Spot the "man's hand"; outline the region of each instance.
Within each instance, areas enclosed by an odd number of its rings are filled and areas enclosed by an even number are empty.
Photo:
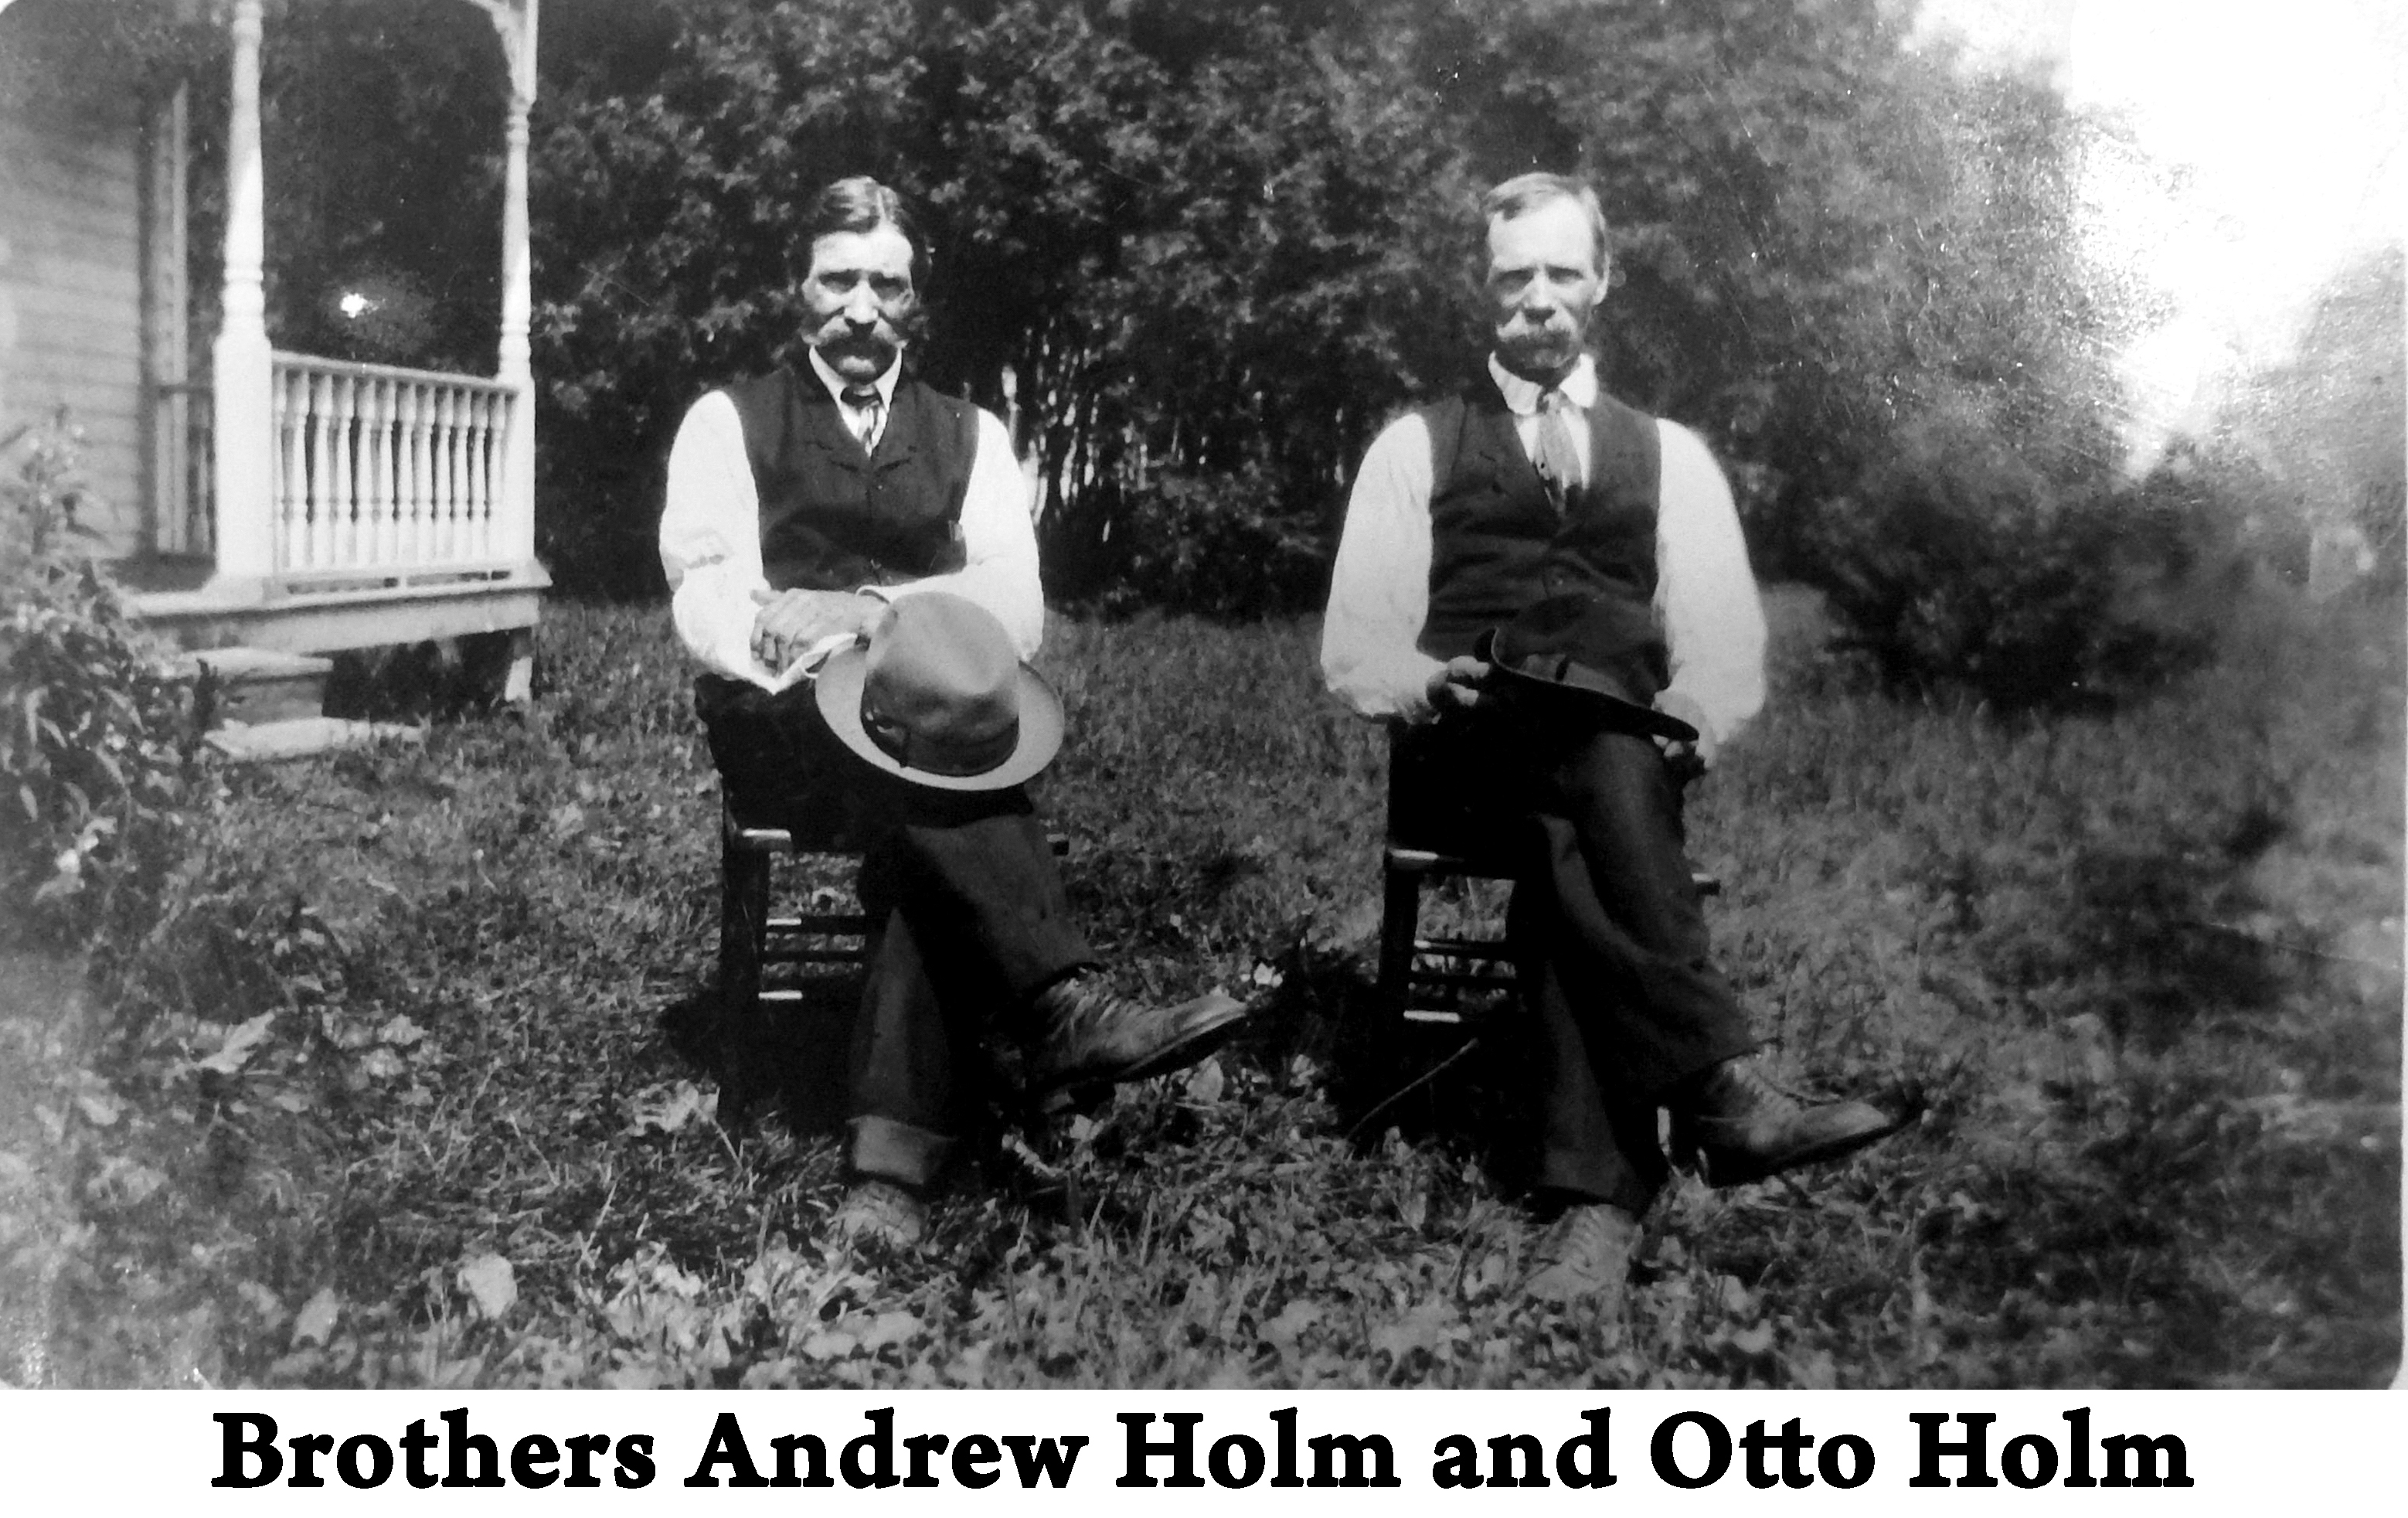
[[[759,608],[752,636],[752,654],[767,669],[781,672],[819,642],[833,636],[859,633],[884,607],[882,601],[853,593],[792,590],[781,592],[755,590],[752,596]]]
[[[1667,760],[1684,780],[1693,779],[1711,769],[1719,748],[1713,730],[1701,707],[1685,694],[1668,690],[1657,694],[1653,704],[1657,710],[1685,723],[1697,730],[1698,738],[1693,742],[1658,738]]]
[[[1430,675],[1425,689],[1435,717],[1444,718],[1455,712],[1467,712],[1476,709],[1484,698],[1483,689],[1492,670],[1489,665],[1470,656],[1457,656]]]

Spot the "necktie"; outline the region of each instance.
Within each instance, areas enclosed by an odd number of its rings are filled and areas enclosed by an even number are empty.
[[[842,393],[844,403],[857,412],[853,430],[866,451],[874,451],[882,420],[882,401],[875,385],[847,386]]]
[[[1549,389],[1541,397],[1537,447],[1534,462],[1558,511],[1564,510],[1570,494],[1582,484],[1582,470],[1571,428],[1571,405],[1560,390]]]

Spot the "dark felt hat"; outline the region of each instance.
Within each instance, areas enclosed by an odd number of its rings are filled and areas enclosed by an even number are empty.
[[[1686,742],[1698,740],[1697,729],[1637,698],[1634,688],[1612,669],[1611,659],[1596,657],[1593,650],[1627,645],[1629,630],[1615,624],[1628,619],[1619,608],[1593,596],[1557,596],[1535,603],[1508,624],[1480,633],[1472,653],[1495,669],[1500,688],[1519,699],[1554,704],[1598,718],[1607,729]]]
[[[1023,783],[1039,773],[1058,752],[1064,730],[1063,708],[1048,685],[1014,653],[1007,630],[990,612],[963,597],[939,591],[901,595],[857,642],[829,656],[817,676],[815,696],[820,712],[838,739],[873,767],[914,785],[953,792],[992,791]]]

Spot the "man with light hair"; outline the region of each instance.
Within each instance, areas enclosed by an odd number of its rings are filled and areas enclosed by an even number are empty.
[[[839,813],[863,834],[861,899],[875,926],[869,975],[854,1033],[849,1083],[851,1190],[834,1220],[838,1235],[896,1249],[915,1246],[926,1226],[926,1196],[988,1097],[988,1055],[1015,1070],[1024,1098],[1156,1075],[1200,1058],[1243,1016],[1241,1005],[1217,995],[1158,1010],[1113,995],[1069,912],[1052,851],[1025,789],[1061,740],[1061,707],[1026,664],[1045,622],[1026,485],[998,419],[908,374],[904,357],[922,334],[928,243],[899,196],[871,179],[832,183],[811,203],[796,231],[810,257],[800,289],[804,361],[706,394],[689,410],[673,445],[658,542],[679,637],[701,666],[695,702],[732,811],[768,825]]]
[[[1528,174],[1497,186],[1485,198],[1484,297],[1493,335],[1486,377],[1463,394],[1401,417],[1374,439],[1353,486],[1326,623],[1321,663],[1328,687],[1358,713],[1399,726],[1393,783],[1406,805],[1437,808],[1513,847],[1517,880],[1509,930],[1518,962],[1533,1142],[1530,1196],[1551,1224],[1526,1288],[1541,1299],[1618,1298],[1646,1209],[1669,1175],[1656,1114],[1669,1109],[1677,1144],[1696,1149],[1712,1183],[1735,1184],[1847,1153],[1892,1130],[1894,1120],[1864,1102],[1809,1103],[1770,1082],[1752,1057],[1757,1044],[1732,988],[1710,962],[1707,928],[1683,842],[1681,786],[1708,766],[1762,705],[1765,624],[1727,482],[1702,440],[1683,426],[1645,416],[1603,393],[1586,341],[1611,277],[1606,222],[1593,190],[1560,175]]]

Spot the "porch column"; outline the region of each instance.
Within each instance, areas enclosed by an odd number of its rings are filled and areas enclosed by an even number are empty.
[[[261,581],[275,569],[271,480],[271,352],[263,312],[264,202],[259,91],[263,0],[234,0],[231,25],[232,49],[222,322],[213,344],[215,580]]]
[[[538,0],[486,6],[499,33],[511,76],[507,121],[502,251],[503,260],[497,378],[517,394],[506,444],[502,498],[508,511],[494,547],[497,556],[523,563],[533,561],[535,547],[535,394],[530,359],[531,276],[528,217],[529,115],[537,91]]]

